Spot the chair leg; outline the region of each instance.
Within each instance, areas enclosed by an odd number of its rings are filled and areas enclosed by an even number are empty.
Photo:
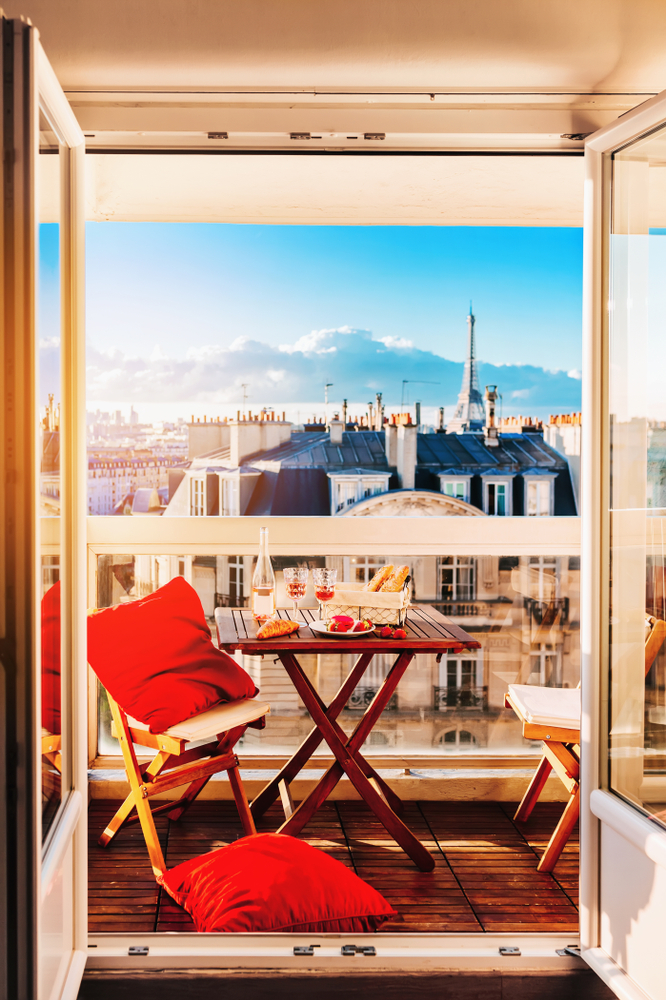
[[[544,755],[533,777],[514,816],[514,821],[525,822],[531,814],[540,794],[544,787],[552,769],[551,765]]]
[[[575,825],[579,816],[579,787],[577,786],[571,797],[542,857],[536,869],[541,872],[552,872]]]
[[[126,716],[110,696],[109,702],[114,722],[115,722],[132,796],[147,847],[153,871],[156,877],[166,873],[166,866],[150,806],[143,784],[143,780],[136,756]],[[161,751],[149,766],[157,772],[161,769],[169,755]]]
[[[112,819],[108,824],[98,841],[99,846],[106,847],[119,831],[130,815],[134,807],[134,794],[131,792],[124,801]]]
[[[238,771],[238,767],[229,768],[228,774],[234,798],[245,834],[250,835],[256,834],[256,828],[245,791]]]

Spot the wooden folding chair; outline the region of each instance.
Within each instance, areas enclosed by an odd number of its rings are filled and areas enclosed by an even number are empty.
[[[226,770],[245,834],[254,834],[256,830],[238,770],[239,762],[233,748],[248,727],[263,728],[265,716],[270,712],[270,704],[250,699],[222,704],[156,735],[149,732],[148,726],[128,716],[113,698],[108,695],[113,720],[112,735],[119,739],[130,789],[129,794],[99,839],[100,846],[107,846],[124,824],[138,821],[141,826],[155,876],[165,873],[166,867],[153,816],[166,811],[170,819],[178,821],[214,774]],[[149,798],[184,785],[188,786],[182,796],[151,809]],[[154,749],[158,753],[148,765],[141,766],[137,760],[134,744]],[[201,741],[206,741],[201,745],[191,746]]]
[[[580,735],[580,689],[544,688],[532,685],[509,685],[509,691],[505,698],[505,707],[511,707],[523,724],[523,736],[528,739],[543,741],[544,754],[514,817],[515,821],[527,821],[552,770],[556,772],[569,792],[569,800],[537,868],[538,871],[549,872],[553,870],[579,817]],[[666,637],[666,622],[646,614],[645,659],[645,676],[648,673]]]

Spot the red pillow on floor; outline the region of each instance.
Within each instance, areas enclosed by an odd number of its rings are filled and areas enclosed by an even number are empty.
[[[234,932],[239,933],[288,931],[314,933],[323,932],[358,933],[372,931],[397,913],[379,893],[339,862],[304,842],[290,836],[265,833],[245,837],[225,847],[183,863],[157,878],[173,899],[190,913],[198,932]]]
[[[149,726],[152,733],[160,733],[177,723],[197,715],[220,703],[253,697],[259,692],[249,675],[227,654],[214,646],[199,597],[194,589],[181,577],[177,577],[144,599],[92,612],[88,616],[88,661],[103,685],[126,713]]]
[[[41,603],[41,703],[42,727],[51,734],[57,735],[61,734],[61,655],[60,594],[60,580],[44,594]]]

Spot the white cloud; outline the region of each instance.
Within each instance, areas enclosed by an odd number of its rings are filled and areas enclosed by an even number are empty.
[[[247,384],[253,405],[292,403],[323,397],[324,383],[334,383],[330,401],[369,398],[376,391],[382,391],[389,406],[400,400],[402,380],[428,380],[439,384],[424,388],[423,405],[452,405],[460,389],[463,365],[427,351],[418,350],[407,338],[387,336],[374,340],[371,331],[346,327],[315,330],[279,347],[240,335],[228,348],[217,343],[189,349],[184,358],[165,357],[160,349],[147,358],[127,355],[115,349],[100,350],[90,344],[87,356],[88,400],[93,409],[97,401],[116,400],[118,405],[172,404],[184,401],[195,403],[240,403],[243,397],[242,384]],[[569,377],[565,371],[549,372],[530,366],[480,364],[480,384],[497,383],[507,406],[513,399],[523,412],[536,413],[538,408],[551,408],[551,412],[580,409],[580,380]]]
[[[568,377],[577,380],[582,380],[582,372],[577,369],[572,369],[567,373]]]
[[[387,336],[382,338],[378,338],[376,342],[384,344],[386,347],[397,350],[413,348],[413,343],[410,339],[399,337]]]

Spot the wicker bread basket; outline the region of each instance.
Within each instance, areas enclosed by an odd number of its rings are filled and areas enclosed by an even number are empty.
[[[410,589],[408,584],[399,592],[370,592],[363,589],[364,584],[345,582],[336,586],[333,601],[319,604],[320,618],[326,622],[336,615],[346,615],[360,619],[367,618],[375,625],[404,625],[410,601]]]

